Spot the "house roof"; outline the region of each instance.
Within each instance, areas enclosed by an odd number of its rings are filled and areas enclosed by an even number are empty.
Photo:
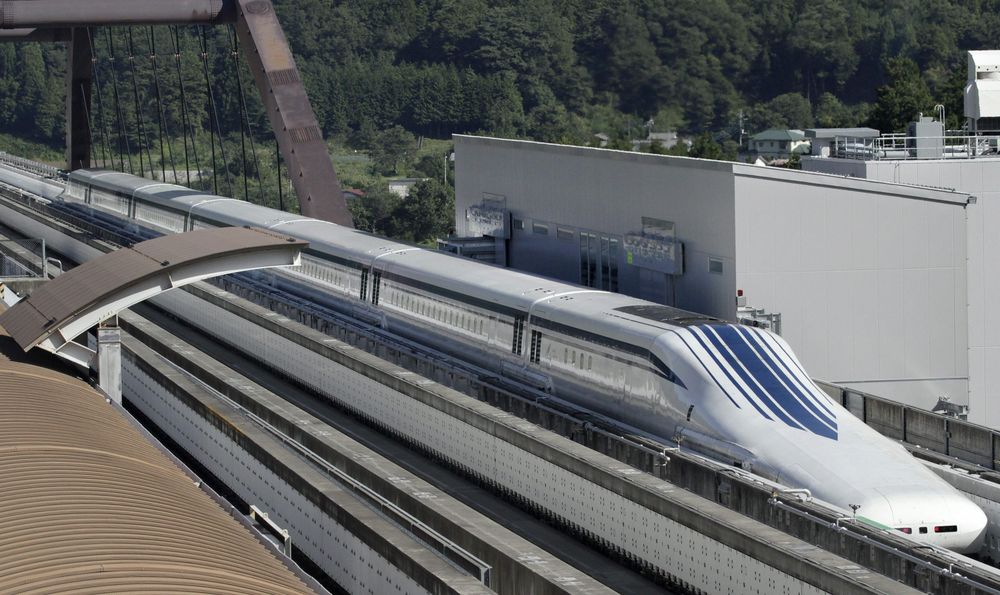
[[[794,141],[805,140],[805,135],[802,130],[792,129],[782,129],[772,128],[752,136],[750,140],[759,141]]]

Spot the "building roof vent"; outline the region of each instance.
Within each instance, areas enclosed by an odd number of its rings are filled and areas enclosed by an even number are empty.
[[[968,51],[968,76],[965,90],[964,109],[966,118],[976,121],[983,118],[995,118],[1000,117],[1000,51],[992,50],[988,51]]]

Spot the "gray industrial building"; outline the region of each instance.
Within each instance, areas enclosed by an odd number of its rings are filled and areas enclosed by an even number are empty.
[[[738,291],[759,318],[773,322],[780,315],[781,330],[813,376],[929,408],[945,395],[960,403],[967,402],[969,357],[966,264],[968,193],[743,164],[491,138],[456,136],[456,237],[447,248],[539,274],[644,298],[731,320],[738,318]]]
[[[936,118],[918,117],[904,134],[888,134],[875,138],[842,137],[834,143],[835,149],[826,157],[803,158],[802,169],[865,179],[952,189],[972,196],[976,203],[967,210],[967,294],[969,387],[968,392],[969,420],[1000,428],[1000,316],[992,306],[990,297],[1000,294],[1000,227],[1000,133],[994,131],[1000,123],[1000,52],[994,51],[969,51],[965,109],[968,125],[964,131],[945,131],[942,114]],[[935,317],[935,312],[928,312],[924,320]],[[928,230],[931,235],[937,234],[937,226]]]

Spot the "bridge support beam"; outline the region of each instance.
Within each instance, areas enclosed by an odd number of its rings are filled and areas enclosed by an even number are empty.
[[[91,157],[92,135],[90,120],[92,92],[93,62],[93,55],[87,28],[73,28],[68,46],[66,80],[66,153],[67,169],[71,171],[77,169],[91,167]]]
[[[0,42],[63,42],[70,41],[71,37],[71,30],[62,28],[55,29],[27,28],[19,29],[0,29]]]
[[[237,30],[240,42],[266,109],[300,204],[300,210],[303,215],[353,227],[352,217],[344,199],[323,135],[303,84],[287,41],[270,0],[237,0]]]
[[[29,0],[0,0],[0,29],[99,26],[122,25],[158,25],[199,23],[214,24],[231,20],[233,0]]]
[[[117,404],[122,405],[122,370],[121,347],[121,331],[118,325],[118,319],[116,316],[100,324],[97,331],[98,346],[97,357],[99,384],[102,390]]]

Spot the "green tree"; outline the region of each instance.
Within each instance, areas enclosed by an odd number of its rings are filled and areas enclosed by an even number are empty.
[[[420,182],[413,186],[408,197],[402,201],[394,214],[394,218],[397,223],[396,237],[419,243],[427,243],[447,236],[453,228],[454,216],[454,195],[451,189],[435,179],[429,179]]]
[[[817,126],[827,128],[856,126],[859,121],[856,115],[851,108],[842,103],[841,100],[831,93],[827,92],[820,97],[815,107],[815,121]]]
[[[775,115],[775,123],[771,126],[776,127],[798,129],[809,128],[813,126],[813,120],[812,107],[807,99],[799,93],[786,93],[776,97],[766,104],[768,111]]]
[[[373,146],[369,150],[376,172],[383,174],[399,174],[400,166],[405,164],[415,150],[416,140],[413,134],[409,132],[402,127],[398,125],[378,134]]]
[[[351,211],[356,229],[370,232],[378,235],[391,237],[396,235],[397,231],[394,215],[401,203],[400,197],[394,193],[390,192],[386,185],[374,185],[365,189],[365,195],[357,199],[350,201],[348,205]]]
[[[851,10],[844,2],[806,2],[796,21],[794,34],[790,40],[790,47],[797,59],[803,84],[802,88],[809,97],[816,97],[826,91],[836,91],[842,88],[856,71],[859,63],[859,57],[852,41],[853,36]]]
[[[876,102],[869,121],[870,125],[884,132],[895,132],[903,130],[907,124],[915,119],[919,113],[931,113],[934,103],[927,85],[921,76],[919,68],[912,59],[899,57],[888,60],[885,65],[887,83],[878,89]]]
[[[689,157],[717,160],[723,160],[724,156],[723,149],[710,133],[706,132],[695,137],[688,153]]]

